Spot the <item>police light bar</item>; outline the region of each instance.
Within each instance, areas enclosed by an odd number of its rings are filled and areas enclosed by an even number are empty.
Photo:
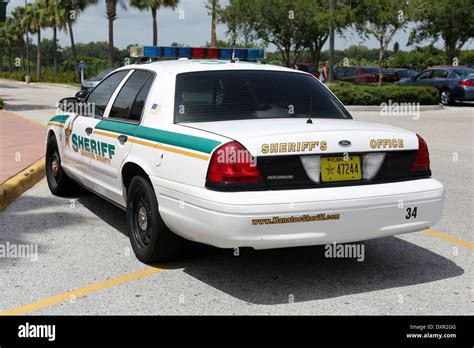
[[[132,46],[130,49],[130,56],[133,58],[169,59],[187,58],[192,59],[236,59],[246,61],[253,61],[264,60],[266,57],[266,53],[264,49],[248,48],[206,48],[184,47],[147,46]]]

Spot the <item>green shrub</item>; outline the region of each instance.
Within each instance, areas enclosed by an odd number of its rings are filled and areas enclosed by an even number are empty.
[[[359,85],[348,83],[335,83],[328,86],[345,105],[379,105],[390,102],[395,103],[419,103],[422,105],[434,105],[439,103],[439,92],[435,87],[427,86],[403,86],[391,84],[392,85],[384,85],[380,87],[372,85]]]
[[[0,111],[2,108],[3,110],[4,102],[0,97]]]
[[[42,73],[41,82],[62,83],[75,83],[76,76],[74,71],[66,71],[55,74],[52,69],[45,69]],[[21,71],[15,71],[11,73],[7,72],[0,72],[0,78],[4,78],[11,79],[18,81],[25,81],[25,73]],[[36,71],[30,73],[30,82],[37,82],[36,77]]]

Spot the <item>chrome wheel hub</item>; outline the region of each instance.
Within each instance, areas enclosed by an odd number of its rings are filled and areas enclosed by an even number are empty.
[[[140,229],[145,231],[147,228],[147,211],[145,207],[143,206],[141,206],[138,210],[137,215],[137,219]]]

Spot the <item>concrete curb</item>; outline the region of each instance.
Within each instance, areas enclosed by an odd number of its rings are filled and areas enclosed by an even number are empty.
[[[350,111],[381,111],[382,107],[379,105],[345,105],[346,108]],[[420,105],[420,111],[441,110],[445,109],[442,105],[438,104],[439,105]]]
[[[37,161],[27,168],[5,182],[0,185],[0,211],[2,211],[22,194],[30,188],[41,180],[42,180],[45,175],[45,158],[43,157]]]
[[[27,82],[15,80],[10,79],[0,78],[0,83],[1,81],[5,82],[31,86],[52,86],[68,88],[75,90],[81,89],[80,88],[80,86],[77,87],[66,84],[60,83],[37,82],[31,82],[28,84],[25,83]]]

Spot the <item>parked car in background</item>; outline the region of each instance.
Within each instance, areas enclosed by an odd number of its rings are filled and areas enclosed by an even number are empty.
[[[319,73],[318,68],[314,63],[306,62],[298,62],[295,64],[298,69],[299,70],[310,73],[311,74],[317,78],[319,79],[320,75],[320,71]]]
[[[427,69],[442,68],[469,68],[469,66],[467,65],[459,65],[455,66],[451,65],[446,65],[440,65],[428,66]]]
[[[379,80],[379,67],[335,67],[335,79],[337,80],[355,83],[377,83]],[[400,80],[400,78],[397,74],[386,69],[382,69],[382,82],[395,82]]]
[[[102,71],[98,74],[98,75],[89,79],[84,80],[82,84],[81,85],[81,89],[89,91],[93,89],[107,76],[115,69],[107,69]]]
[[[399,76],[400,80],[404,78],[409,78],[416,75],[417,73],[417,71],[413,69],[401,68],[391,68],[393,69],[389,69],[389,71],[393,72]]]
[[[443,68],[432,68],[422,71],[418,75],[408,78],[400,80],[397,84],[404,85],[427,86],[435,86],[440,92],[440,102],[444,105],[451,105],[458,101],[474,101],[474,70],[466,67],[458,67],[448,66]]]

